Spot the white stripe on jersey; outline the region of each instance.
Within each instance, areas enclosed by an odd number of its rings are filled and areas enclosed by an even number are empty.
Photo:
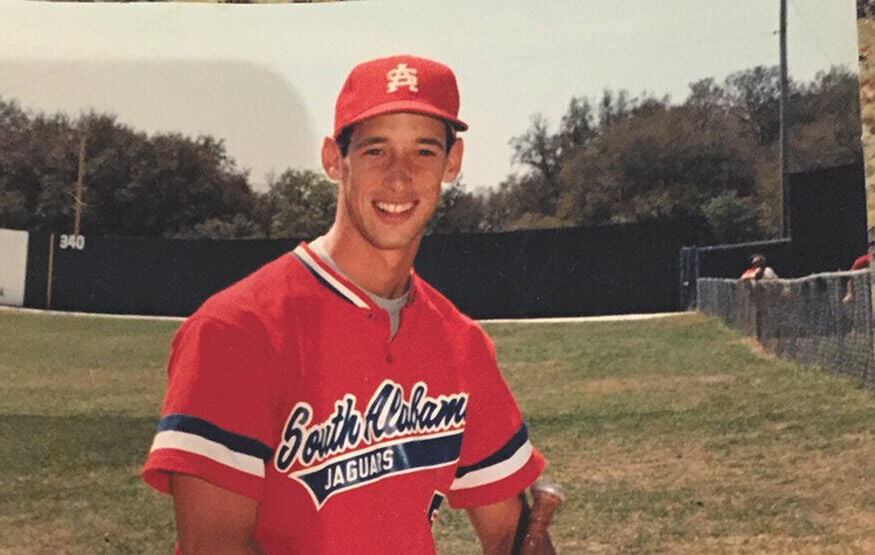
[[[361,308],[370,308],[369,304],[333,276],[323,268],[314,260],[306,249],[299,245],[294,251],[307,265],[323,279],[357,306]]]
[[[242,472],[262,478],[265,476],[264,462],[258,457],[234,451],[219,443],[204,438],[195,434],[170,430],[158,432],[154,439],[150,452],[162,449],[175,449],[199,455]]]
[[[533,452],[533,445],[527,440],[512,456],[494,465],[480,469],[467,473],[463,476],[454,480],[450,489],[455,490],[469,489],[485,485],[499,481],[515,473],[527,463],[531,457]]]

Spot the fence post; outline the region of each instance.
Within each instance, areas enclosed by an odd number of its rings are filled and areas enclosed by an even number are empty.
[[[873,384],[873,364],[875,364],[875,333],[873,333],[873,310],[875,310],[873,303],[871,271],[865,275],[863,280],[865,287],[860,287],[864,290],[865,304],[864,310],[865,320],[865,328],[867,333],[868,339],[867,343],[868,349],[867,363],[865,363],[863,379],[865,383],[871,387]]]
[[[698,256],[698,249],[695,245],[691,247],[682,247],[680,251],[680,306],[682,310],[694,310],[698,307],[697,288],[697,283],[699,271]]]
[[[762,328],[762,319],[763,313],[761,304],[763,295],[761,293],[761,289],[756,281],[752,281],[751,295],[754,313],[755,337],[757,341],[760,345],[763,345]]]

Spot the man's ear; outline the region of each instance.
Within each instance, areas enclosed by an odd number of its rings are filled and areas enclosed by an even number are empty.
[[[342,175],[342,163],[343,157],[339,146],[334,138],[330,137],[325,137],[322,148],[321,155],[323,167],[327,175],[333,180],[337,182],[341,181]]]
[[[461,138],[457,138],[452,146],[448,155],[447,163],[442,180],[445,183],[451,183],[460,175],[464,148],[463,140]]]

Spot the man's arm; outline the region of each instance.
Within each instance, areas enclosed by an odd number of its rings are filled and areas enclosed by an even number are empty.
[[[853,301],[853,278],[848,278],[846,289],[846,294],[842,301],[847,304]]]
[[[520,521],[520,517],[523,513],[523,500],[519,497],[513,497],[494,504],[475,507],[466,510],[474,529],[480,540],[484,555],[508,555],[512,553]]]
[[[231,555],[254,555],[262,553],[253,538],[257,519],[258,504],[256,500],[231,492],[195,476],[173,473],[170,478],[170,487],[174,502],[177,527],[178,543],[181,553],[185,555],[202,554]]]
[[[528,530],[530,509],[524,494],[490,505],[476,507],[466,510],[474,529],[480,540],[484,555],[517,555],[521,552],[526,533]],[[555,555],[555,550],[548,534],[542,543],[539,555]]]

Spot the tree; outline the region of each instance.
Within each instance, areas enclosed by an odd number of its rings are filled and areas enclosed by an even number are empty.
[[[576,149],[582,147],[595,135],[597,130],[594,124],[595,117],[590,103],[586,98],[572,97],[566,112],[562,117],[558,135],[559,157],[560,161]]]
[[[762,225],[761,208],[752,197],[741,198],[736,191],[728,191],[720,194],[703,204],[702,212],[717,241],[723,243],[736,243],[757,240],[765,236],[766,230]]]
[[[546,213],[541,210],[539,203],[541,193],[537,176],[530,174],[525,175],[511,174],[495,189],[481,194],[482,212],[482,220],[481,229],[485,231],[497,231],[523,229],[560,227],[569,225],[573,222],[558,219],[553,213]]]
[[[791,159],[791,171],[807,171],[815,169],[862,162],[861,121],[859,87],[857,78],[843,70],[833,67],[827,72],[818,73],[813,82],[800,88],[795,101],[794,118],[789,132]]]
[[[599,105],[598,115],[599,127],[602,128],[609,126],[628,115],[630,104],[628,91],[624,90],[619,91],[616,95],[609,90],[604,90]]]
[[[764,145],[776,142],[779,138],[780,126],[780,111],[781,81],[780,68],[776,66],[768,67],[758,66],[754,68],[729,75],[724,84],[724,94],[733,112],[744,121],[752,123],[756,130],[759,144]],[[792,92],[793,86],[792,81],[787,84]]]
[[[725,190],[736,190],[743,194],[750,194],[753,189],[755,177],[745,156],[752,146],[744,127],[731,117],[702,113],[703,109],[692,106],[671,107],[665,100],[649,99],[631,111],[627,116],[600,130],[599,135],[567,162],[562,178],[566,185],[558,216],[583,224],[618,223],[698,214],[703,202]]]
[[[239,213],[246,214],[251,210],[254,199],[245,173],[238,170],[226,153],[223,142],[207,136],[201,136],[193,140],[175,133],[157,135],[149,139],[99,120],[85,125],[92,145],[87,176],[88,194],[86,198],[93,207],[95,225],[100,232],[126,235],[169,236],[187,235],[198,224],[214,218],[229,220]]]
[[[19,161],[24,167],[19,167],[15,173],[22,179],[21,185],[33,216],[28,220],[28,227],[43,231],[52,231],[57,230],[72,231],[74,210],[73,195],[78,165],[78,138],[66,117],[61,115],[47,116],[40,116],[35,117],[25,135],[22,156]]]
[[[30,202],[26,190],[22,185],[24,175],[20,173],[25,169],[21,163],[21,152],[24,148],[25,130],[30,125],[30,119],[17,103],[3,100],[0,96],[0,227],[15,229],[25,229],[28,225],[32,212],[34,202]]]
[[[724,237],[735,234],[720,217],[741,206],[745,218],[740,228],[765,235],[775,232],[780,226],[778,156],[780,77],[778,68],[757,67],[730,75],[721,85],[712,77],[691,83],[689,97],[681,104],[672,104],[667,97],[630,97],[626,91],[603,91],[596,115],[587,99],[573,98],[558,132],[552,135],[545,119],[536,113],[527,132],[513,140],[514,160],[527,166],[527,172],[510,175],[494,190],[483,196],[486,229],[512,229],[531,226],[580,225],[628,222],[684,216],[706,216]],[[857,78],[845,70],[833,68],[802,88],[791,83],[790,154],[791,172],[861,161]]]
[[[531,190],[529,210],[545,214],[555,211],[556,200],[558,196],[558,176],[561,170],[560,153],[561,141],[560,136],[549,133],[549,122],[540,114],[535,114],[531,119],[531,127],[522,135],[511,139],[510,144],[514,152],[512,161],[529,167],[531,178],[526,182]]]
[[[327,231],[334,219],[337,200],[337,188],[335,184],[315,171],[287,169],[277,180],[270,183],[266,198],[267,208],[262,211],[270,214],[269,237],[286,237],[308,239],[314,238]]]
[[[485,226],[482,197],[465,190],[460,181],[444,188],[441,193],[441,199],[433,217],[429,223],[427,232],[443,234],[449,233],[482,231]]]
[[[260,225],[255,221],[242,214],[237,213],[230,220],[217,218],[212,218],[196,225],[190,231],[178,234],[177,237],[181,238],[230,239],[247,239],[264,238],[265,234]]]
[[[713,78],[705,78],[690,84],[690,93],[684,104],[693,107],[701,109],[706,112],[715,112],[722,111],[727,105],[727,101],[725,92],[722,88],[718,86]]]
[[[79,149],[82,138],[86,143],[84,204],[81,232],[87,234],[174,236],[191,232],[197,225],[211,219],[232,221],[237,214],[248,215],[255,201],[246,173],[239,171],[226,152],[222,142],[210,137],[187,138],[178,134],[158,135],[150,138],[117,122],[113,116],[86,114],[74,122],[61,114],[32,116],[11,103],[0,100],[0,196],[4,202],[0,212],[0,225],[41,231],[70,232],[73,226],[75,185],[79,166]]]

